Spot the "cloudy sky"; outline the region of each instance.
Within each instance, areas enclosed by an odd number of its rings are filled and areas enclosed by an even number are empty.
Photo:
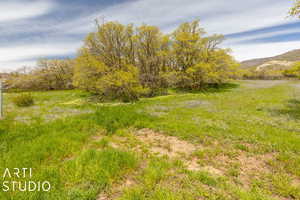
[[[200,19],[202,25],[206,30],[208,34],[219,33],[225,35],[227,39],[222,45],[231,49],[236,59],[240,61],[253,58],[271,56],[295,49],[300,48],[300,20],[287,18],[287,13],[294,0],[0,0],[0,71],[12,70],[25,65],[33,66],[38,58],[59,58],[74,57],[78,48],[82,45],[82,41],[86,34],[96,29],[93,24],[95,18],[103,18],[107,21],[116,20],[122,23],[133,23],[137,25],[143,23],[159,26],[164,32],[169,33],[180,23],[196,19]]]

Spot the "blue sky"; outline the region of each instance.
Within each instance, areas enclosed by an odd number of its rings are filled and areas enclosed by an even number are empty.
[[[5,0],[1,0],[0,5],[0,71],[9,71],[26,65],[31,66],[35,65],[36,60],[40,58],[57,58],[74,57],[86,34],[94,30],[94,19],[105,17],[106,21],[112,20],[124,23],[133,23],[137,25],[144,23],[159,26],[164,32],[168,33],[181,23],[195,19],[200,19],[202,27],[210,34],[218,33],[225,35],[227,39],[221,46],[232,49],[232,54],[238,61],[260,57],[273,56],[291,50],[300,48],[300,20],[287,17],[287,13],[294,0],[186,0]]]

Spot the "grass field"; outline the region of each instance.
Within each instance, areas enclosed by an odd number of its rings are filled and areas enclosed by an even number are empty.
[[[222,88],[203,92],[190,93],[170,90],[170,95],[140,100],[132,104],[115,103],[99,104],[86,101],[89,94],[79,91],[34,92],[35,105],[27,108],[17,108],[10,102],[15,94],[5,94],[5,119],[0,122],[0,173],[3,174],[5,168],[33,168],[33,177],[18,178],[16,181],[26,182],[30,180],[39,181],[48,180],[51,184],[51,192],[25,192],[15,191],[3,192],[0,185],[0,199],[20,200],[24,199],[45,200],[74,199],[99,200],[117,199],[126,200],[162,200],[243,199],[247,200],[270,199],[300,199],[300,82],[292,81],[240,81]]]

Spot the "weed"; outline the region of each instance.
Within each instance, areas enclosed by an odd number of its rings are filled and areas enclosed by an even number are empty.
[[[30,94],[22,93],[22,94],[15,96],[12,100],[12,101],[16,106],[21,107],[28,107],[33,105],[34,104],[34,100],[32,95]]]

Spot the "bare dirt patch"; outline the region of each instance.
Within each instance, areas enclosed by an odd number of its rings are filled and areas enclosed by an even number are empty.
[[[201,148],[201,146],[193,144],[183,140],[178,139],[177,137],[164,135],[164,134],[156,132],[152,130],[148,129],[142,129],[138,131],[137,130],[136,137],[150,149],[150,152],[163,156],[165,155],[172,158],[187,156],[191,155],[194,151],[200,148]]]
[[[249,187],[254,179],[258,179],[272,173],[272,169],[268,163],[276,158],[276,153],[257,154],[253,154],[238,150],[237,152],[237,156],[231,157],[227,155],[223,154],[217,156],[212,159],[213,163],[204,167],[208,169],[212,174],[219,175],[223,175],[230,176],[234,178],[245,187]]]
[[[274,158],[274,154],[265,154],[257,156],[248,156],[244,153],[243,153],[239,155],[237,159],[241,167],[240,168],[240,173],[239,178],[242,183],[246,185],[250,184],[252,179],[255,178],[259,178],[259,176],[270,173],[271,171],[267,163]]]
[[[195,151],[203,147],[183,140],[178,139],[177,137],[164,135],[163,133],[156,132],[150,129],[142,129],[136,132],[136,136],[149,150],[152,154],[160,156],[166,156],[170,158],[174,159],[178,158],[183,161],[188,170],[196,171],[197,170],[201,170],[201,166],[199,164],[199,159],[192,156]]]

